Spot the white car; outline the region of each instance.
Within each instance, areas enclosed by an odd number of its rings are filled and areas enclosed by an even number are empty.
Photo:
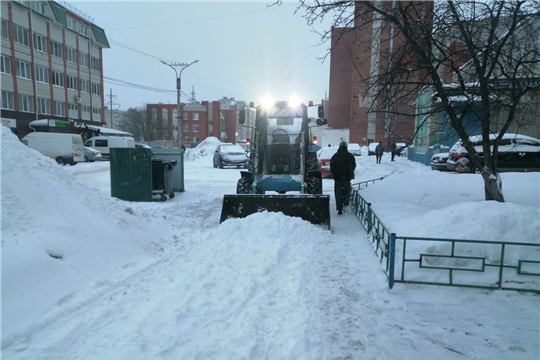
[[[349,143],[347,147],[348,151],[355,156],[361,156],[361,146],[357,143]]]
[[[100,151],[96,149],[89,147],[84,146],[84,157],[86,162],[93,162],[97,160],[101,160],[102,159],[102,155]]]

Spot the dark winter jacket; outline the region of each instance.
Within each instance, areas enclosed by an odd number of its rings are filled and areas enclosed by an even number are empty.
[[[375,154],[378,155],[382,155],[384,151],[384,147],[380,144],[378,144],[375,149]]]
[[[339,181],[349,181],[354,179],[354,171],[356,167],[356,161],[354,156],[350,153],[348,151],[346,147],[341,147],[332,157],[330,163],[330,170],[334,177],[334,180]]]

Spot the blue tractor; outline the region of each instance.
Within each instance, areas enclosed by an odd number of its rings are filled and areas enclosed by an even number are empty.
[[[297,216],[313,223],[330,226],[329,203],[329,195],[322,195],[322,180],[318,165],[316,153],[318,147],[311,143],[310,124],[311,120],[308,116],[308,108],[305,104],[285,101],[277,101],[269,104],[247,107],[240,112],[239,123],[251,129],[251,141],[248,149],[250,161],[248,170],[242,172],[237,184],[236,195],[225,195],[220,221],[233,217],[244,217],[259,211],[278,211],[290,216]],[[322,106],[318,106],[317,126],[324,124]],[[254,119],[250,118],[246,124],[246,113],[254,115]]]

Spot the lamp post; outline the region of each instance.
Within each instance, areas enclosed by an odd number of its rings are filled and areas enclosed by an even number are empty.
[[[183,124],[182,126],[183,115],[181,112],[181,104],[180,100],[181,92],[181,77],[183,70],[193,64],[198,62],[198,59],[188,64],[184,63],[168,63],[160,59],[160,62],[172,68],[175,72],[176,77],[177,99],[177,117],[176,124],[178,131],[178,142],[181,148],[183,141]],[[176,67],[181,67],[180,72],[177,71]]]

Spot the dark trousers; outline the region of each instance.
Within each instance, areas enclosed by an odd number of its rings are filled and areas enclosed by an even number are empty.
[[[344,206],[348,206],[350,198],[350,189],[351,191],[350,181],[334,181],[334,190],[336,202],[336,211],[342,211]]]
[[[392,151],[391,154],[391,161],[394,161],[395,153],[395,151]]]
[[[376,163],[380,164],[381,163],[382,155],[383,154],[379,155],[376,154]]]

